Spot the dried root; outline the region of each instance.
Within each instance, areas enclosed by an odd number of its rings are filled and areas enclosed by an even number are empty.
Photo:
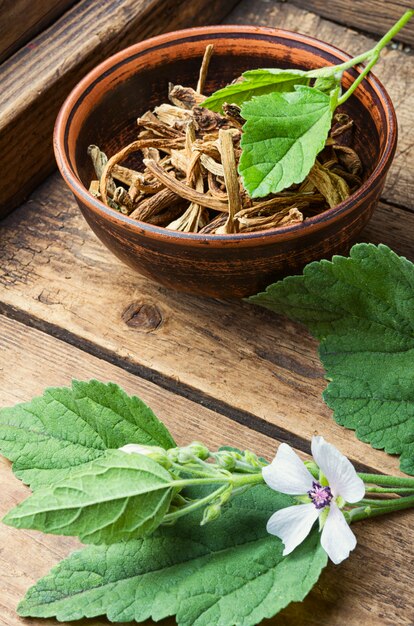
[[[226,234],[256,232],[300,223],[309,216],[318,214],[346,199],[362,182],[362,162],[353,148],[353,121],[345,114],[337,114],[325,146],[305,180],[285,191],[258,201],[249,197],[238,176],[237,167],[241,152],[240,141],[244,121],[236,104],[224,104],[222,115],[203,108],[205,82],[214,46],[208,46],[204,55],[196,88],[170,84],[168,94],[169,101],[140,116],[137,121],[138,135],[136,140],[109,158],[94,144],[88,148],[97,179],[91,181],[89,192],[111,207],[135,219],[172,230],[205,234]],[[140,164],[137,170],[127,166],[132,154]]]

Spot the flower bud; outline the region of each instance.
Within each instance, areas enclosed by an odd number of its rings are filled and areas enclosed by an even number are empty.
[[[203,460],[205,460],[209,458],[210,454],[209,450],[205,445],[200,442],[195,441],[191,443],[188,447],[192,452],[193,454],[194,455]]]
[[[236,459],[232,452],[223,450],[215,454],[215,457],[218,465],[222,468],[231,471],[236,468]]]
[[[256,454],[248,450],[247,449],[244,453],[244,457],[245,461],[253,467],[261,467],[264,465],[263,464],[259,459]]]
[[[319,475],[319,468],[316,463],[312,460],[305,460],[304,463],[305,466],[314,477],[318,477]]]
[[[216,503],[217,504],[212,504],[207,507],[204,511],[203,517],[201,522],[200,525],[202,526],[217,519],[221,514],[221,507],[220,505]]]
[[[118,449],[128,454],[140,454],[148,457],[152,459],[167,469],[171,466],[171,462],[167,455],[167,451],[160,447],[156,446],[147,446],[139,444],[128,444]]]
[[[177,448],[177,459],[178,463],[184,464],[192,461],[196,457],[202,460],[207,459],[210,455],[208,448],[199,442],[193,442],[187,446],[181,448]]]

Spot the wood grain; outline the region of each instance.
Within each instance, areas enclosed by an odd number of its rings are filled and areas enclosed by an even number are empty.
[[[166,391],[100,359],[87,354],[41,332],[0,316],[0,343],[3,355],[0,373],[0,407],[27,400],[43,391],[46,380],[49,385],[66,385],[74,377],[85,379],[96,377],[104,381],[111,380],[123,386],[127,392],[137,394],[145,400],[166,423],[180,444],[198,438],[213,446],[226,442],[260,451],[271,459],[278,442],[231,421],[226,417]],[[318,583],[304,602],[293,604],[273,619],[262,623],[277,626],[343,626],[345,615],[347,626],[409,626],[413,608],[411,569],[410,564],[413,558],[411,538],[410,511],[388,518],[360,523],[354,528],[358,538],[357,549],[341,567],[328,566]],[[15,615],[15,606],[27,588],[79,544],[73,538],[42,535],[37,532],[21,531],[0,525],[0,540],[2,548],[0,555],[0,626],[23,626],[28,623],[49,626],[56,624],[54,620],[22,620]],[[28,495],[28,489],[13,477],[8,461],[2,460],[0,464],[0,482],[2,489],[0,516]],[[105,626],[106,620],[95,619],[76,623],[85,626]],[[162,624],[173,626],[175,620],[165,620]],[[342,448],[347,452],[347,443],[343,442]],[[384,545],[387,551],[387,559],[385,563]]]
[[[389,48],[382,54],[374,72],[385,86],[391,97],[396,110],[399,127],[399,141],[395,158],[388,175],[383,197],[386,202],[406,207],[414,211],[414,178],[412,174],[414,170],[414,115],[411,100],[412,83],[414,74],[414,54]],[[322,18],[315,14],[298,8],[290,4],[264,0],[243,0],[226,19],[226,23],[263,25],[296,31],[316,37],[321,40],[329,42],[352,55],[356,55],[372,47],[375,40]],[[348,2],[349,11],[355,12],[361,3]],[[381,2],[382,7],[390,3]],[[355,22],[351,21],[349,25],[353,26]],[[326,2],[327,8],[331,4]]]
[[[405,10],[413,8],[412,2],[408,0],[401,1],[397,0],[360,0],[352,2],[345,0],[331,0],[327,2],[323,0],[287,0],[292,4],[308,11],[312,11],[323,17],[330,19],[335,22],[381,36],[390,29],[393,24],[401,17]],[[397,36],[395,40],[414,45],[414,23],[410,22]]]
[[[215,0],[192,0],[191,4],[184,0],[116,0],[98,3],[91,0],[81,0],[51,27],[33,40],[30,47],[23,48],[1,65],[2,87],[0,98],[0,192],[0,216],[6,214],[20,203],[55,166],[52,148],[52,132],[55,119],[61,104],[72,88],[91,68],[107,57],[130,44],[165,31],[218,21],[230,11],[236,0],[229,0],[225,3]]]
[[[324,433],[334,444],[341,445],[345,442],[356,461],[392,472],[397,471],[398,460],[357,441],[353,433],[335,424],[321,397],[325,384],[315,342],[302,327],[289,320],[243,302],[223,301],[186,296],[160,287],[130,270],[115,259],[99,242],[88,228],[63,182],[55,174],[39,190],[29,202],[5,220],[0,245],[0,306],[6,312],[126,368],[213,406],[218,406],[230,416],[266,433],[270,427],[283,438],[287,430],[304,439],[309,439],[316,432]],[[414,215],[407,211],[391,210],[382,204],[374,219],[370,240],[386,242],[397,251],[414,258],[411,240],[414,226]],[[140,313],[145,304],[156,324],[148,324],[147,316]]]
[[[2,0],[0,3],[0,63],[10,56],[48,26],[74,4],[76,0],[37,0],[34,2],[31,0]]]

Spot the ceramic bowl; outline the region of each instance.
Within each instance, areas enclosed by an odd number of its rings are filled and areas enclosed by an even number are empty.
[[[363,81],[344,108],[355,121],[355,147],[362,159],[365,170],[365,181],[357,191],[338,206],[306,220],[301,224],[255,233],[224,235],[203,235],[176,232],[134,220],[106,206],[88,192],[89,181],[95,176],[86,150],[89,144],[97,144],[110,156],[136,137],[136,118],[145,111],[166,101],[168,82],[194,87],[206,44],[215,44],[205,91],[208,94],[230,82],[248,68],[271,67],[310,69],[347,60],[350,56],[331,45],[310,37],[288,31],[259,27],[226,25],[183,30],[161,35],[134,45],[114,55],[91,71],[72,91],[63,105],[56,122],[54,141],[57,163],[87,222],[98,237],[117,257],[140,273],[172,289],[220,298],[241,297],[258,292],[282,276],[299,273],[309,261],[330,257],[335,253],[346,253],[353,241],[369,220],[378,201],[396,148],[397,128],[394,109],[386,90],[374,75]],[[344,88],[358,75],[356,69],[344,74]]]

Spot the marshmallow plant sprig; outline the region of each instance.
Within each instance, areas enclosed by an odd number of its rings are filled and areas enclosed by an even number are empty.
[[[357,541],[349,525],[355,521],[414,507],[414,479],[357,473],[349,460],[320,436],[312,440],[313,460],[303,462],[287,444],[281,444],[271,464],[251,452],[228,447],[213,451],[198,441],[183,447],[176,445],[171,434],[142,401],[128,395],[115,385],[92,382],[74,382],[71,388],[47,389],[42,397],[0,412],[0,451],[13,462],[13,472],[33,488],[33,494],[9,513],[3,521],[15,527],[41,530],[48,533],[78,536],[84,543],[94,544],[68,557],[29,590],[17,610],[21,616],[52,617],[65,621],[105,615],[113,622],[157,620],[174,614],[179,625],[253,626],[274,615],[292,601],[302,601],[317,581],[329,558],[339,564],[355,547]]]
[[[404,27],[414,14],[414,10],[409,9],[373,48],[343,63],[309,70],[269,68],[248,70],[233,83],[215,92],[203,102],[202,106],[220,113],[224,104],[234,104],[241,107],[240,113],[245,122],[242,129],[241,147],[242,152],[238,168],[244,187],[253,199],[278,193],[304,180],[314,164],[317,156],[324,147],[330,130],[335,109],[349,99],[380,58],[381,52],[397,33]],[[342,79],[345,71],[358,66],[362,69],[346,91],[342,94]]]

